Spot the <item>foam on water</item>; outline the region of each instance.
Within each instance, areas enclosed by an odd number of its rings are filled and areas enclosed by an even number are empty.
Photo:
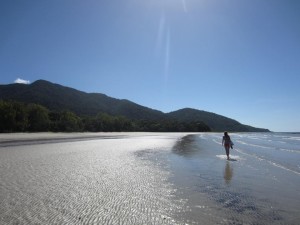
[[[211,134],[202,134],[195,137],[186,138],[179,143],[174,152],[177,156],[174,161],[173,165],[175,172],[175,183],[183,187],[179,189],[185,194],[182,196],[193,196],[188,199],[188,203],[191,207],[191,212],[187,213],[187,217],[192,218],[196,221],[200,219],[201,223],[196,222],[191,224],[291,224],[298,224],[298,211],[300,203],[299,193],[300,191],[299,161],[300,161],[295,141],[284,143],[281,138],[273,134],[255,133],[243,133],[231,134],[231,138],[235,144],[233,149],[230,149],[230,156],[235,162],[228,161],[222,144],[222,134],[213,133]],[[293,151],[283,151],[289,149]]]
[[[230,155],[230,159],[233,160],[239,160],[243,159],[243,158],[237,155]],[[227,160],[227,155],[216,155],[216,157],[224,160]]]
[[[236,141],[236,142],[243,145],[246,145],[254,147],[263,148],[268,149],[272,149],[272,147],[271,147],[260,145],[248,143],[240,140]]]
[[[268,162],[271,165],[277,167],[281,169],[283,169],[289,172],[291,172],[295,174],[300,175],[300,172],[294,170],[287,167],[284,167],[286,166],[280,164],[267,159],[262,156],[259,156],[255,154],[250,154],[243,151],[239,149],[235,149],[236,151],[245,155],[252,156],[250,157],[255,157],[257,160],[262,161]]]

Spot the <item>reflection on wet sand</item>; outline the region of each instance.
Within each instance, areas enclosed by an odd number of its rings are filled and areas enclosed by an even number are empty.
[[[151,161],[143,160],[134,153],[141,151],[158,149],[163,153],[172,147],[177,138],[171,135],[167,136],[154,137],[149,135],[141,136],[132,135],[127,138],[103,138],[94,140],[68,141],[67,140],[48,143],[51,136],[45,141],[37,145],[33,138],[31,144],[27,141],[25,145],[0,146],[0,175],[1,179],[0,192],[0,224],[125,224],[163,224],[167,225],[182,224],[181,219],[175,216],[184,209],[182,202],[174,200],[173,194],[176,190],[167,180],[169,176],[169,172]]]
[[[233,176],[233,170],[229,162],[227,161],[225,166],[224,173],[224,179],[226,184],[230,184],[231,181]]]
[[[186,136],[185,136],[176,143],[173,148],[172,151],[176,154],[187,157],[191,157],[199,151],[199,146],[196,144],[195,137],[194,135],[188,135]]]
[[[299,209],[299,198],[295,197],[299,191],[299,178],[298,173],[294,173],[297,159],[299,159],[294,142],[290,144],[291,151],[281,150],[278,149],[278,143],[275,138],[275,143],[267,141],[274,139],[272,135],[267,134],[267,138],[262,134],[257,135],[259,139],[252,139],[246,134],[240,137],[239,144],[233,151],[228,161],[220,142],[219,134],[200,134],[198,135],[188,135],[179,140],[172,149],[172,154],[170,158],[172,178],[171,181],[177,189],[176,195],[186,199],[190,210],[181,214],[181,218],[188,218],[190,224],[275,224],[299,224],[299,218],[297,209]],[[293,169],[289,169],[292,162]],[[265,146],[260,143],[267,142]],[[286,182],[290,183],[286,187]],[[289,156],[287,152],[292,153]],[[282,142],[286,142],[285,138]]]

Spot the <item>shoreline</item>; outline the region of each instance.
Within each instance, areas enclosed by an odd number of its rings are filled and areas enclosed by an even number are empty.
[[[54,143],[70,142],[83,141],[93,140],[108,139],[117,139],[129,137],[131,138],[135,137],[136,138],[145,136],[149,137],[154,136],[182,136],[187,135],[192,133],[175,132],[173,133],[169,132],[167,133],[161,132],[117,132],[74,132],[70,133],[60,132],[56,133],[52,132],[38,132],[34,133],[0,133],[0,147],[5,147],[27,145],[45,144]]]
[[[125,137],[125,135],[120,133],[119,134],[101,133],[58,133],[46,132],[43,132],[39,133],[14,133],[0,134],[0,147],[18,146],[23,145],[24,145],[46,144],[51,143],[72,142],[79,141],[99,139],[112,138],[118,138]]]
[[[15,204],[14,199],[18,199],[15,194],[21,193],[19,204],[28,204],[27,201],[44,201],[43,188],[53,196],[48,201],[63,199],[76,207],[71,209],[63,203],[57,207],[68,212],[76,211],[82,223],[89,224],[89,221],[118,221],[128,225],[138,221],[153,224],[177,224],[289,224],[297,224],[300,200],[297,196],[300,191],[300,176],[276,165],[287,166],[292,163],[297,163],[300,155],[298,149],[300,137],[254,133],[236,133],[231,135],[235,144],[231,152],[232,161],[226,160],[224,149],[221,144],[222,133],[181,133],[121,132],[119,133],[39,133],[0,134],[0,173],[3,178],[3,193],[14,190],[12,199],[1,199],[7,206]],[[59,214],[53,210],[54,222],[68,221],[74,224],[82,224],[74,218]],[[51,210],[48,203],[41,202],[41,211]],[[92,204],[93,209],[84,214],[81,208]],[[5,216],[9,216],[4,205],[2,209]],[[65,198],[63,193],[73,196],[73,199]],[[29,210],[35,219],[36,212]],[[289,151],[281,151],[280,148],[285,149],[289,147]],[[108,205],[103,208],[102,201]],[[127,211],[133,207],[135,212]],[[170,208],[166,211],[166,202]],[[35,192],[40,193],[37,197]]]

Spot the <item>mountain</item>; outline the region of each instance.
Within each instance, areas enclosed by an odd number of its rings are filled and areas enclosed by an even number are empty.
[[[68,87],[42,80],[39,80],[29,85],[25,84],[16,84],[0,85],[0,99],[5,100],[13,100],[28,103],[34,103],[42,105],[49,109],[54,111],[69,110],[81,116],[95,116],[96,114],[101,112],[116,116],[120,115],[132,119],[159,120],[174,119],[180,121],[187,122],[202,121],[210,127],[212,131],[224,131],[257,132],[264,132],[270,130],[257,128],[242,124],[234,120],[217,114],[199,110],[187,108],[172,112],[166,113],[143,106],[137,104],[128,100],[112,98],[104,94],[96,93],[87,93]]]
[[[88,116],[93,116],[100,112],[103,112],[112,115],[122,115],[131,119],[150,119],[152,120],[161,119],[165,117],[164,113],[157,110],[154,110],[137,104],[127,100],[121,100],[110,97],[103,94],[95,93],[87,93],[71,88],[56,84],[43,80],[39,80],[29,85],[23,84],[18,84],[0,85],[0,99],[7,100],[14,100],[27,103],[36,103],[42,105],[51,110],[57,111],[64,110],[69,110],[81,116],[87,115]]]
[[[204,121],[204,123],[210,127],[212,131],[226,131],[247,132],[269,132],[269,130],[267,129],[257,128],[242,124],[237,121],[217,114],[205,111],[188,108],[184,108],[173,112],[167,113],[167,116],[180,121],[185,122],[190,122],[199,120]]]

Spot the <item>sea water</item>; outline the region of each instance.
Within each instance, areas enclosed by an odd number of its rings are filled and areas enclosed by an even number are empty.
[[[300,133],[234,133],[230,135],[234,145],[230,152],[230,160],[227,160],[224,149],[221,144],[223,135],[219,133],[207,133],[209,134],[187,135],[173,147],[169,162],[173,175],[171,179],[177,188],[177,195],[186,198],[188,210],[179,216],[188,218],[187,223],[194,224],[299,224],[300,218],[299,214],[300,210]]]

